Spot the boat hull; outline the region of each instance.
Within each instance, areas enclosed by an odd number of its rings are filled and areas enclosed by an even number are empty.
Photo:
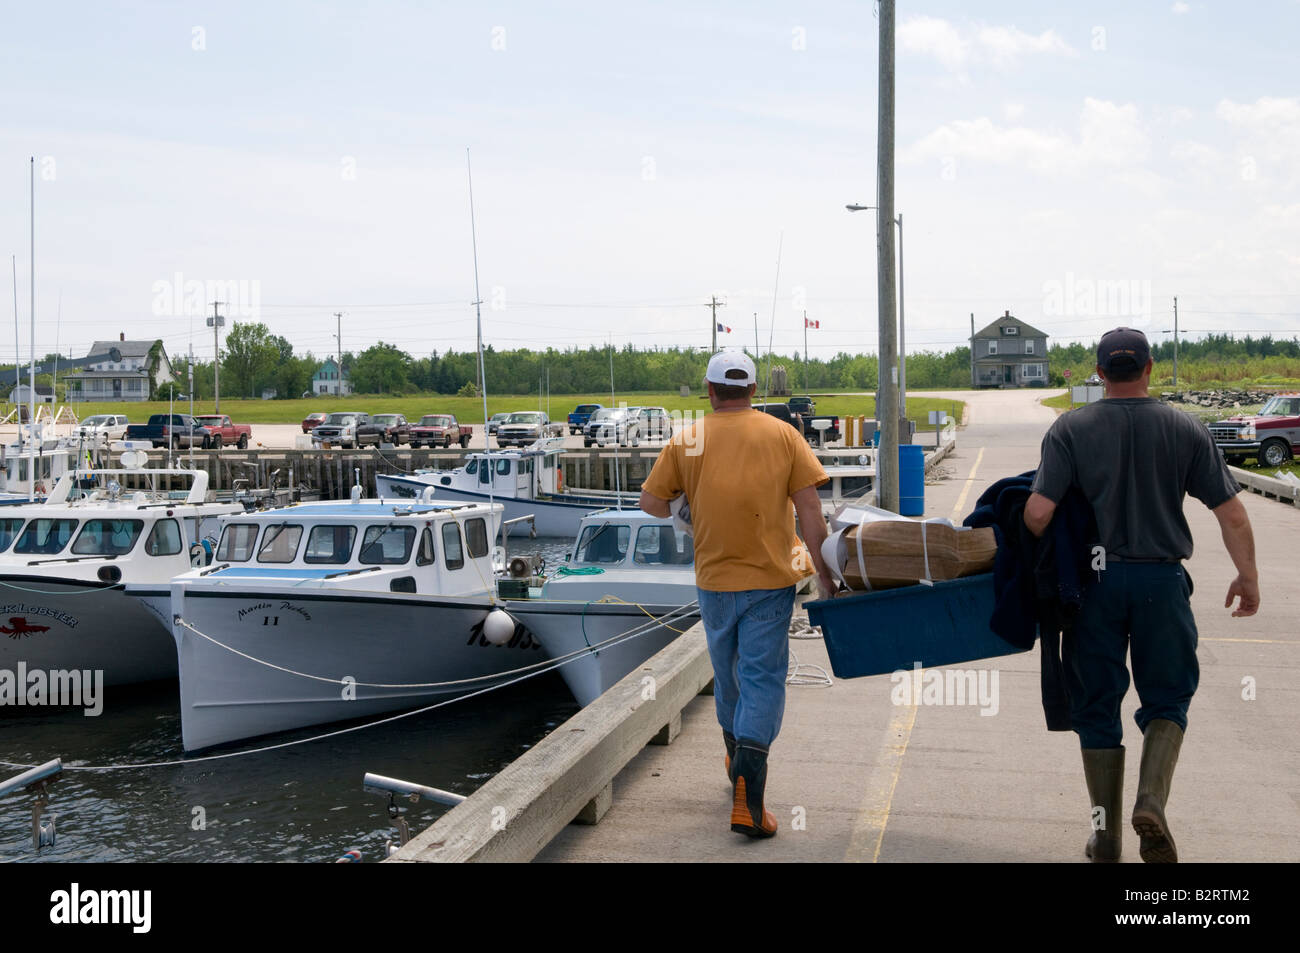
[[[15,670],[18,662],[24,662],[27,670],[102,670],[104,686],[116,686],[176,678],[177,674],[177,653],[168,627],[138,600],[127,594],[121,584],[108,586],[97,581],[50,577],[0,575],[0,634],[0,669]]]
[[[295,672],[339,680],[352,678],[354,685],[315,680],[273,668],[237,655],[179,624],[173,627],[179,659],[183,746],[188,752],[277,732],[420,707],[497,685],[515,677],[515,670],[547,659],[538,642],[521,629],[507,646],[494,646],[481,637],[481,622],[492,607],[485,596],[459,598],[328,592],[318,596],[284,591],[172,585],[172,609],[195,629],[235,650]],[[424,685],[467,680],[475,680],[461,685]],[[366,682],[407,687],[375,687]]]

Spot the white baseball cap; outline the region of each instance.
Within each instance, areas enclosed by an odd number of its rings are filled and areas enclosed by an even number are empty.
[[[754,362],[742,351],[722,351],[713,355],[708,364],[705,377],[706,381],[718,384],[734,386],[746,386],[756,383],[756,372]],[[743,372],[743,377],[736,372]]]

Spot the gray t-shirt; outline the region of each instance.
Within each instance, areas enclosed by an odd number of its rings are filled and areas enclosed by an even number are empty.
[[[1109,398],[1059,416],[1042,441],[1040,465],[1032,489],[1058,504],[1071,486],[1079,487],[1094,509],[1101,544],[1109,555],[1132,558],[1190,558],[1194,545],[1183,511],[1183,494],[1190,494],[1212,510],[1240,492],[1206,426],[1192,416],[1149,398]]]

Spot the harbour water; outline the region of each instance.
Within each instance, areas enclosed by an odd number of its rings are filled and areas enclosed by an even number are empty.
[[[267,752],[174,766],[102,772],[68,771],[50,789],[49,811],[56,815],[56,845],[33,852],[31,837],[31,796],[19,791],[0,800],[0,862],[56,861],[274,861],[329,862],[355,847],[367,862],[381,860],[390,829],[387,798],[362,791],[363,774],[375,772],[468,795],[579,709],[558,673],[550,672],[512,686],[371,728]],[[66,767],[182,760],[176,686],[166,683],[108,692],[103,714],[88,718],[78,709],[4,710],[0,760],[32,765],[60,756]],[[510,554],[541,553],[553,568],[572,546],[570,539],[511,539]],[[210,753],[246,750],[315,736],[349,726],[347,722],[264,738]],[[430,803],[401,801],[414,834],[448,809]],[[22,770],[0,766],[0,778]]]

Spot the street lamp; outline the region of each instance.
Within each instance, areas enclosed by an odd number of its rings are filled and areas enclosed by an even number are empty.
[[[900,212],[895,221],[899,230],[899,293],[898,297],[899,313],[899,413],[901,418],[906,418],[906,361],[905,338],[904,295],[903,247],[903,219]],[[851,212],[869,210],[878,210],[878,207],[849,204],[845,208]]]

